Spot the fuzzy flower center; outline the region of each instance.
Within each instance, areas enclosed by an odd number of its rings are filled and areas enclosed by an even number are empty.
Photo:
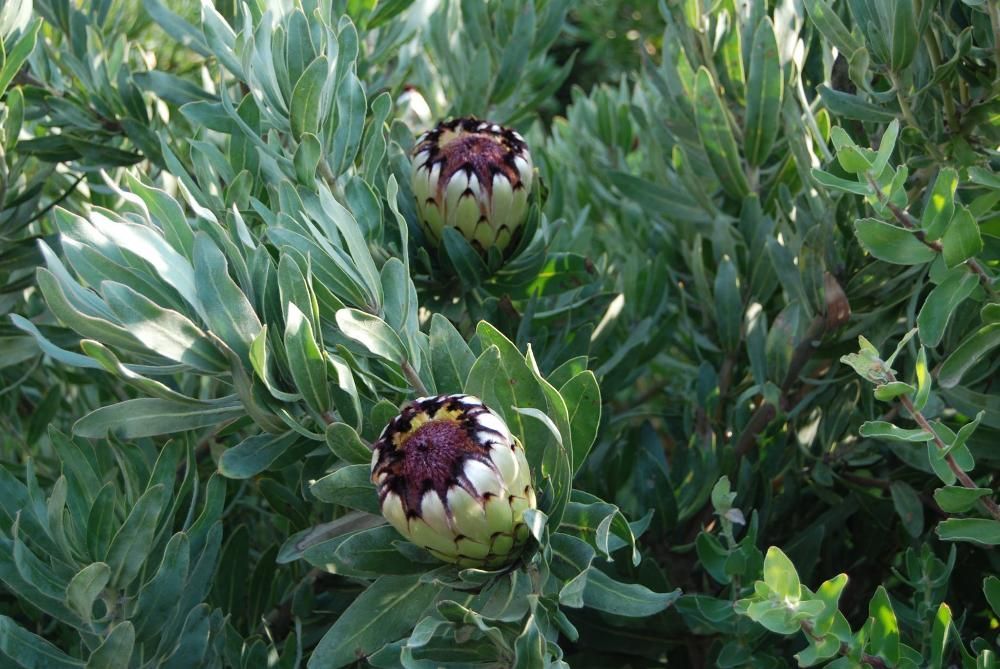
[[[512,130],[474,119],[468,118],[438,124],[415,149],[416,154],[426,150],[427,157],[422,166],[427,168],[436,163],[441,163],[441,172],[438,182],[438,199],[442,196],[443,190],[453,175],[463,170],[470,176],[474,175],[483,190],[488,194],[492,193],[494,175],[503,174],[515,190],[522,187],[520,176],[514,159],[527,150],[526,145]]]
[[[407,437],[401,447],[403,455],[403,477],[408,483],[406,494],[406,504],[408,509],[419,509],[421,498],[426,491],[433,490],[443,498],[447,495],[448,488],[461,476],[463,465],[469,454],[478,450],[476,445],[470,438],[467,430],[457,420],[437,419],[423,424]]]

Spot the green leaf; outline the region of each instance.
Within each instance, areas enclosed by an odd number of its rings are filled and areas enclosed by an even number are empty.
[[[442,230],[442,244],[449,260],[463,283],[471,287],[479,286],[486,279],[489,274],[487,266],[479,254],[456,228],[448,226]]]
[[[869,102],[860,96],[832,89],[825,85],[821,85],[816,88],[824,104],[833,116],[858,120],[875,123],[889,123],[896,118],[894,112],[883,107]]]
[[[152,301],[123,284],[106,281],[101,284],[101,291],[108,305],[128,331],[151,350],[169,359],[186,364],[195,369],[209,373],[228,371],[228,365],[223,354],[207,334],[187,318],[178,312],[160,307]],[[94,337],[105,343],[106,338]]]
[[[355,663],[359,657],[367,657],[386,644],[404,636],[432,603],[441,590],[440,586],[422,582],[419,575],[407,576],[382,576],[355,599],[322,638],[311,655],[307,666],[311,669],[335,669]]]
[[[779,548],[772,546],[768,550],[764,560],[763,575],[763,580],[772,591],[785,600],[791,602],[798,602],[801,597],[801,586],[795,566]]]
[[[23,123],[24,115],[24,96],[20,87],[14,87],[6,94],[7,117],[3,124],[3,135],[0,139],[0,145],[9,153],[12,151],[19,138]]]
[[[869,616],[872,621],[868,643],[868,647],[873,654],[883,658],[893,665],[899,660],[900,648],[899,630],[897,620],[887,593],[884,587],[880,585],[869,605]]]
[[[870,254],[879,259],[893,264],[912,265],[930,262],[936,257],[935,252],[915,237],[913,233],[905,229],[875,219],[865,218],[855,222],[855,232],[861,244]]]
[[[372,458],[372,449],[363,442],[361,438],[351,426],[343,423],[333,423],[326,428],[326,442],[329,449],[339,458],[348,464],[370,465]]]
[[[919,537],[923,530],[924,521],[923,506],[917,493],[910,485],[902,481],[894,481],[890,486],[890,492],[895,510],[902,520],[904,529],[914,538]]]
[[[583,599],[586,606],[602,611],[626,617],[645,617],[654,615],[666,609],[680,597],[681,593],[680,589],[665,593],[657,593],[640,584],[626,584],[617,581],[595,567],[590,567],[587,572],[587,582],[583,594]]]
[[[430,336],[431,361],[435,384],[439,392],[445,394],[462,392],[463,388],[476,359],[468,345],[449,320],[437,312],[431,317]]]
[[[89,623],[92,618],[92,612],[94,603],[110,580],[111,572],[109,566],[103,562],[96,562],[85,567],[75,574],[66,587],[66,603],[68,607],[80,616],[82,620]]]
[[[934,347],[939,344],[952,317],[962,302],[972,294],[978,284],[977,276],[969,272],[957,271],[948,274],[947,278],[931,291],[920,310],[917,320],[921,342],[927,346]]]
[[[875,159],[872,163],[871,173],[876,177],[882,174],[888,164],[895,146],[899,135],[900,125],[898,119],[894,119],[887,127],[881,139]]]
[[[952,388],[958,385],[964,375],[1000,345],[1000,323],[989,323],[970,335],[954,350],[942,364],[939,370],[938,381],[942,388]]]
[[[908,429],[900,428],[891,423],[884,421],[867,421],[860,427],[859,432],[864,437],[879,439],[890,441],[907,442],[927,442],[933,440],[933,435],[922,429]]]
[[[243,362],[248,361],[250,347],[262,326],[254,310],[243,291],[229,276],[228,264],[224,255],[207,234],[201,232],[196,235],[194,249],[194,268],[197,285],[197,293],[204,307],[204,317],[211,330],[231,348]]]
[[[717,271],[713,288],[715,304],[715,314],[719,340],[725,350],[732,352],[738,348],[740,343],[740,329],[743,318],[743,304],[740,290],[741,282],[735,264],[728,256],[723,256]]]
[[[930,371],[928,367],[926,351],[925,346],[920,346],[915,366],[915,374],[917,381],[917,391],[913,401],[915,407],[917,411],[922,411],[927,404],[930,394],[932,383]]]
[[[206,57],[211,55],[203,32],[196,28],[169,9],[159,0],[143,0],[143,6],[153,20],[176,42]]]
[[[951,611],[947,604],[941,603],[935,615],[931,634],[930,645],[931,656],[928,665],[929,669],[942,669],[947,653],[947,649],[952,622],[952,616]]]
[[[813,168],[810,173],[814,181],[823,186],[830,189],[851,193],[856,195],[867,196],[871,195],[871,187],[855,180],[848,180],[817,168]]]
[[[407,360],[406,351],[398,335],[385,321],[378,317],[352,308],[337,310],[336,317],[337,324],[346,336],[361,344],[372,354],[396,363],[401,364]]]
[[[777,43],[773,26],[769,18],[764,18],[756,29],[751,50],[747,91],[746,114],[744,133],[744,147],[747,161],[750,165],[758,166],[764,163],[769,155],[778,131],[781,116],[780,112],[783,94],[783,79]]]
[[[874,394],[875,398],[881,401],[891,401],[897,397],[905,395],[910,395],[916,392],[915,388],[908,383],[896,381],[877,386],[874,390]]]
[[[572,442],[574,474],[580,470],[597,436],[601,418],[602,404],[599,384],[593,372],[587,370],[574,376],[558,390],[566,404],[572,437]]]
[[[42,669],[79,669],[85,666],[83,662],[70,657],[46,640],[22,628],[10,618],[5,616],[0,616],[0,653],[18,666]]]
[[[173,618],[184,591],[184,586],[188,579],[190,562],[190,541],[186,533],[178,532],[171,537],[167,543],[155,574],[145,584],[139,592],[134,617],[139,638],[144,638],[159,626],[162,622]]]
[[[441,563],[428,553],[424,562],[407,558],[397,549],[397,545],[415,548],[390,525],[382,525],[372,528],[368,528],[313,545],[305,550],[303,558],[311,564],[345,574],[401,575],[427,571],[429,562],[436,566]]]
[[[137,576],[154,545],[153,539],[160,515],[165,509],[170,495],[169,491],[161,484],[157,484],[145,492],[136,503],[112,541],[105,561],[111,569],[111,586],[120,589],[127,587]]]
[[[956,519],[952,518],[941,522],[936,529],[936,533],[941,540],[950,541],[966,541],[991,546],[1000,545],[1000,521],[976,518],[966,518]]]
[[[995,615],[1000,616],[1000,578],[992,575],[985,578],[983,584],[983,591],[986,598]]]
[[[531,54],[531,45],[534,39],[535,27],[535,12],[533,3],[526,3],[521,6],[510,35],[503,49],[495,79],[491,98],[493,102],[501,102],[512,94],[521,82],[524,70]]]
[[[34,49],[37,41],[37,37],[42,24],[42,18],[36,18],[24,32],[6,55],[6,60],[0,59],[0,95],[1,97],[14,77],[20,70]]]
[[[978,224],[966,206],[959,206],[945,231],[941,240],[942,252],[947,267],[952,268],[957,266],[972,258],[983,250],[983,242]]]
[[[940,238],[945,231],[954,214],[955,206],[954,199],[958,184],[958,174],[955,169],[947,167],[940,170],[930,191],[921,218],[921,225],[928,240],[932,241]]]
[[[366,115],[367,102],[363,85],[352,71],[339,84],[337,91],[336,111],[337,123],[333,136],[333,143],[330,153],[333,163],[330,168],[335,176],[339,176],[353,164],[361,143]]]
[[[376,515],[381,515],[379,499],[374,485],[371,480],[371,469],[370,464],[353,464],[344,466],[312,483],[310,490],[313,495],[321,501],[338,504]]]
[[[941,510],[947,513],[964,513],[976,506],[978,500],[985,497],[991,497],[993,493],[992,489],[986,488],[967,488],[960,486],[948,486],[934,490],[934,498]]]
[[[290,101],[289,117],[293,136],[296,140],[300,140],[305,133],[317,135],[322,124],[323,116],[329,111],[320,103],[323,93],[323,89],[326,84],[328,73],[331,69],[329,61],[326,56],[321,55],[313,60],[303,73],[295,84]]]
[[[214,426],[244,416],[245,410],[242,405],[227,402],[204,402],[197,405],[155,398],[140,398],[122,402],[97,409],[77,421],[73,427],[74,434],[85,437],[102,439],[112,435],[120,439],[127,440]]]
[[[300,183],[308,185],[313,184],[316,178],[319,162],[322,157],[322,146],[315,134],[306,133],[301,136],[299,145],[296,149],[293,158],[296,175]]]
[[[514,436],[520,440],[533,473],[541,473],[542,462],[546,447],[552,438],[548,428],[539,421],[527,420],[511,407],[538,409],[548,415],[549,404],[543,390],[517,347],[498,330],[487,322],[481,321],[477,327],[477,334],[485,350],[470,371],[465,391],[480,398],[504,419]],[[555,413],[550,418],[557,418]]]
[[[897,72],[901,72],[907,68],[912,61],[920,37],[917,27],[913,0],[896,0],[891,4],[893,19],[893,26],[889,36],[891,40],[891,54],[890,67]]]
[[[826,0],[805,0],[803,4],[813,25],[817,28],[826,40],[836,47],[841,54],[848,55],[855,53],[862,46],[843,23],[837,13]]]
[[[739,152],[727,112],[717,92],[716,84],[707,68],[701,67],[697,74],[695,82],[695,110],[698,133],[710,163],[725,191],[733,198],[742,199],[750,190],[746,177],[741,169]]]
[[[279,458],[300,442],[301,436],[292,430],[283,434],[262,434],[249,437],[243,440],[237,445],[225,450],[219,458],[219,471],[228,478],[237,479],[245,479],[250,478],[264,471]]]
[[[115,625],[101,644],[90,656],[86,665],[86,669],[129,669],[135,641],[135,629],[131,621],[124,621]]]
[[[327,365],[324,352],[319,347],[313,333],[313,327],[307,318],[294,302],[288,302],[287,307],[284,341],[289,369],[297,390],[311,409],[321,414],[329,410],[331,404],[331,400],[326,373]]]

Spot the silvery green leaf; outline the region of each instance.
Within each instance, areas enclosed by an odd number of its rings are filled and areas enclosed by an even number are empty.
[[[374,355],[399,364],[407,361],[406,351],[396,332],[383,320],[373,315],[354,309],[342,309],[336,313],[337,324],[346,336],[359,343]]]
[[[55,669],[81,669],[85,666],[83,662],[75,659],[66,654],[57,647],[45,639],[26,630],[20,626],[12,619],[6,616],[0,616],[0,654],[22,667],[26,663],[32,663],[28,666],[45,667]]]
[[[121,439],[129,439],[166,434],[217,425],[246,415],[246,408],[230,399],[218,402],[203,402],[195,407],[190,404],[155,398],[138,398],[103,407],[89,413],[74,424],[73,433],[82,437],[105,438],[112,434]]]
[[[442,588],[422,582],[419,575],[409,576],[382,576],[360,595],[337,620],[320,641],[312,655],[307,666],[311,669],[334,669],[355,662],[358,651],[369,656],[381,647],[387,640],[401,637],[412,628],[426,608],[430,606]]]
[[[103,295],[119,320],[135,338],[157,354],[208,373],[219,373],[229,369],[223,354],[209,336],[183,315],[175,311],[162,308],[125,285],[107,281],[101,285]],[[91,337],[105,343],[115,343],[97,333]]]
[[[327,366],[324,353],[316,342],[313,327],[308,318],[292,301],[287,306],[284,340],[290,371],[297,388],[308,405],[315,411],[321,414],[328,410],[331,402],[326,374]]]

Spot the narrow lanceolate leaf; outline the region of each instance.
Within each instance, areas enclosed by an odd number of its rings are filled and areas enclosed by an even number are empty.
[[[449,393],[462,391],[469,373],[475,361],[475,357],[465,341],[448,319],[439,314],[434,314],[431,319],[430,336],[431,357],[433,374],[436,386],[440,392]]]
[[[101,291],[108,305],[131,334],[151,350],[169,359],[186,364],[195,369],[210,373],[217,373],[229,369],[224,356],[204,332],[186,317],[178,312],[169,309],[165,309],[123,284],[107,281],[101,284]]]
[[[90,656],[86,665],[86,669],[128,669],[133,651],[135,640],[135,629],[131,621],[126,621],[116,624],[103,642]]]
[[[333,136],[333,145],[330,153],[333,163],[331,167],[335,175],[339,175],[352,165],[360,147],[363,132],[367,102],[362,84],[354,73],[350,73],[340,83],[337,93],[337,126]]]
[[[155,398],[138,398],[100,408],[83,417],[74,424],[73,431],[77,436],[102,439],[112,435],[122,439],[133,439],[177,432],[218,425],[224,422],[244,416],[246,412],[241,404],[229,402],[205,402],[195,406],[190,404]]]
[[[290,121],[293,135],[297,140],[305,133],[316,135],[322,123],[321,115],[327,112],[319,103],[323,88],[326,83],[327,76],[329,69],[329,62],[326,56],[318,56],[306,69],[295,84],[291,100]]]
[[[211,330],[216,334],[244,361],[248,361],[250,347],[261,328],[261,323],[244,293],[228,274],[228,264],[222,252],[206,233],[199,233],[196,237],[194,251],[194,264],[198,295],[203,305],[205,319]]]
[[[247,438],[235,446],[226,450],[219,459],[219,471],[228,478],[245,479],[252,477],[267,469],[273,462],[300,441],[301,437],[296,432],[292,431],[281,435],[265,434],[255,435]]]
[[[783,80],[776,39],[771,19],[765,18],[760,24],[755,33],[751,50],[744,141],[744,147],[747,160],[750,165],[759,166],[767,159],[777,134],[780,121],[780,111],[783,94]]]
[[[586,586],[583,593],[584,603],[589,607],[617,615],[632,617],[644,617],[653,615],[666,609],[680,597],[681,593],[680,589],[665,593],[658,593],[638,584],[627,584],[616,581],[595,567],[590,567],[587,573]]]
[[[383,576],[366,589],[340,616],[319,643],[310,658],[308,665],[309,669],[336,669],[356,662],[358,658],[370,656],[387,642],[404,636],[414,625],[426,608],[430,606],[441,590],[440,586],[421,582],[420,575],[405,576]]]
[[[106,560],[111,572],[111,586],[119,589],[127,587],[138,574],[153,547],[153,540],[160,515],[165,509],[170,494],[162,484],[158,484],[145,492],[138,500],[112,541]]]
[[[336,314],[336,322],[345,335],[361,344],[372,354],[399,364],[403,363],[407,358],[405,348],[396,332],[382,319],[356,309],[340,309]]]
[[[77,613],[85,622],[90,622],[94,603],[105,587],[110,579],[111,571],[108,565],[103,562],[96,562],[85,567],[72,577],[66,589],[66,602],[70,609]]]
[[[310,322],[294,303],[289,302],[287,306],[286,327],[284,341],[290,370],[297,389],[310,408],[320,413],[326,412],[330,407],[331,401],[326,374],[327,366],[325,354],[318,346]]]
[[[837,48],[840,53],[849,56],[857,51],[862,46],[842,22],[837,13],[830,4],[829,0],[805,0],[803,4],[813,25],[818,29],[825,39]]]
[[[713,169],[727,194],[738,199],[743,198],[750,190],[747,180],[741,168],[739,152],[727,112],[716,90],[716,84],[708,70],[702,66],[698,72],[695,83],[695,104],[698,133]]]
[[[597,436],[601,415],[601,401],[600,388],[594,373],[588,370],[573,377],[559,389],[559,393],[563,398],[566,404],[572,437],[572,444],[574,473],[581,468]]]
[[[19,667],[33,667],[49,669],[81,669],[85,666],[83,662],[70,657],[50,642],[28,631],[6,616],[0,616],[0,659],[5,658]]]
[[[939,384],[945,388],[952,388],[959,383],[966,372],[992,353],[994,349],[1000,346],[1000,323],[991,323],[984,326],[965,339],[949,356],[941,366],[938,377]]]

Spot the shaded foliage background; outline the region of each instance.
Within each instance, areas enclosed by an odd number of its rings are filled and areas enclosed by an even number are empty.
[[[357,642],[375,666],[492,665],[681,666],[995,666],[1000,596],[997,511],[1000,223],[996,112],[1000,70],[1000,17],[995,3],[966,1],[592,2],[160,2],[7,2],[2,9],[0,236],[2,448],[0,452],[0,654],[24,666],[298,666],[336,666],[356,660],[341,621],[373,618],[385,634]],[[549,498],[567,505],[560,534],[593,546],[581,574],[633,584],[603,602],[562,582],[551,611],[516,576],[509,579],[510,608],[469,598],[459,611],[414,582],[405,548],[384,562],[349,561],[336,543],[378,523],[364,477],[364,445],[420,386],[441,392],[475,389],[489,401],[493,376],[552,386],[569,406],[589,368],[600,387],[600,424],[590,458],[570,459],[576,491],[546,468]],[[439,118],[467,113],[514,125],[527,136],[543,185],[523,248],[506,264],[461,246],[427,249],[410,203],[408,153],[416,134]],[[396,619],[434,619],[418,635],[375,614],[409,600]],[[533,444],[554,443],[548,429],[524,419]],[[544,550],[541,564],[557,573],[561,563]],[[234,308],[220,319],[205,299]],[[640,563],[624,547],[637,533]],[[550,395],[537,405],[557,422]],[[616,609],[631,594],[644,604]]]

